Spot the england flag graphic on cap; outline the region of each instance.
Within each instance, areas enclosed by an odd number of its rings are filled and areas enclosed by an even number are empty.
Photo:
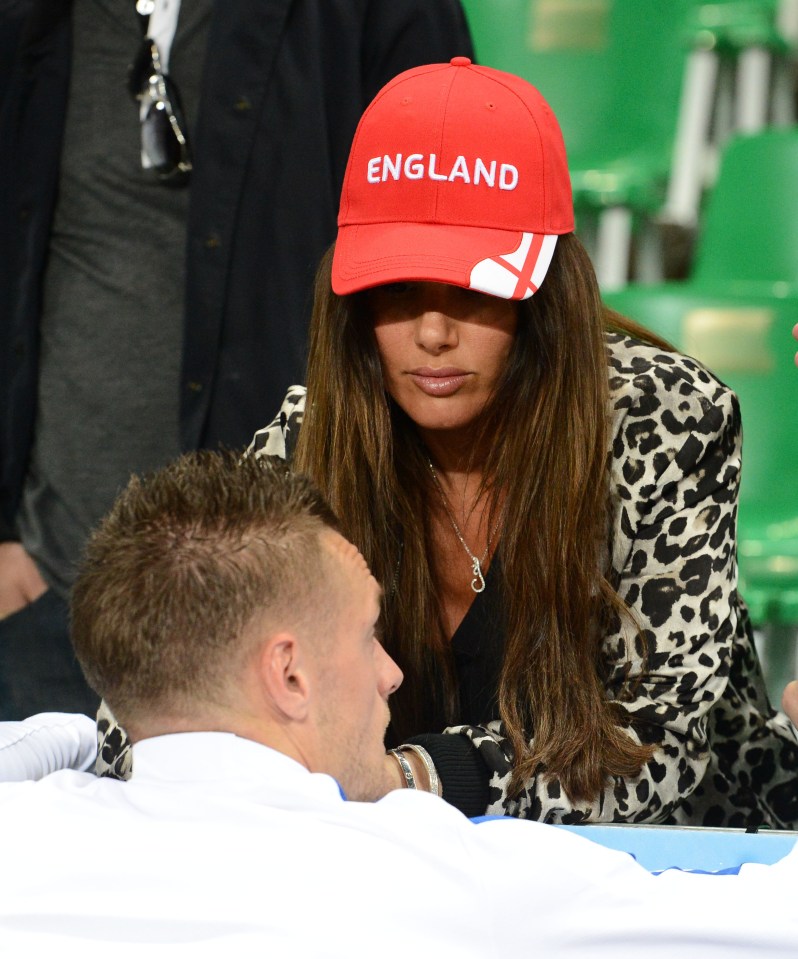
[[[551,260],[558,236],[527,233],[523,233],[520,245],[512,252],[485,259],[476,264],[471,272],[469,285],[471,289],[507,299],[526,299],[534,294],[545,276]]]

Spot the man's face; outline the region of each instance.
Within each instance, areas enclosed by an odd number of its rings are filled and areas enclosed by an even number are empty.
[[[384,736],[389,719],[388,698],[402,682],[402,672],[384,650],[375,633],[380,607],[381,590],[357,548],[338,534],[331,531],[324,534],[324,544],[336,575],[331,577],[337,591],[337,601],[333,606],[334,612],[326,627],[317,675],[315,706],[319,753],[314,771],[328,772],[337,779],[349,799],[370,801],[383,794]]]

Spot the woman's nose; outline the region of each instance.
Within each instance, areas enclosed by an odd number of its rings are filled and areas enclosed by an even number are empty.
[[[415,340],[417,345],[428,352],[437,354],[454,348],[458,344],[457,321],[442,311],[430,309],[425,311],[417,318],[415,328]]]

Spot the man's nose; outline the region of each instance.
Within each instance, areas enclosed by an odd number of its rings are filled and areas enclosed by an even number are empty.
[[[402,682],[404,677],[400,668],[384,649],[381,645],[380,648],[382,661],[380,665],[381,691],[386,698],[391,695],[398,689]]]

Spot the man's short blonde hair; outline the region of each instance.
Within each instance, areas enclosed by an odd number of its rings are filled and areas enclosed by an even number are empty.
[[[132,479],[89,540],[72,595],[72,633],[76,654],[91,686],[105,699],[122,725],[153,712],[174,713],[200,701],[213,701],[230,683],[245,661],[248,628],[258,620],[277,630],[324,617],[325,564],[321,533],[336,526],[335,517],[308,478],[291,473],[282,461],[267,458],[241,460],[237,454],[203,451],[185,455],[160,471]]]

